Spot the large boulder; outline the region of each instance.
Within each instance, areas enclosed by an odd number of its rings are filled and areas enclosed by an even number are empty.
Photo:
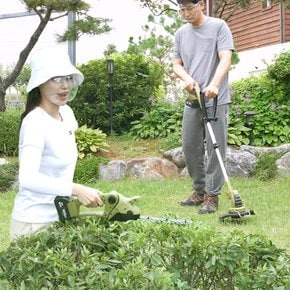
[[[249,152],[246,151],[244,152],[229,147],[227,151],[225,166],[228,174],[230,176],[238,176],[245,177],[249,176],[251,172],[256,164],[257,160],[257,157]]]
[[[281,157],[281,158],[276,161],[276,165],[279,173],[280,172],[290,171],[290,152],[288,152]]]
[[[179,171],[177,166],[172,162],[166,159],[157,157],[146,157],[148,158],[143,158],[130,160],[127,164],[127,169],[130,176],[143,179],[154,179],[171,178],[175,178],[179,176]]]
[[[125,161],[121,160],[113,160],[108,163],[109,164],[104,165],[100,165],[99,172],[99,179],[102,180],[118,180],[124,178],[126,174],[127,169],[127,165]]]

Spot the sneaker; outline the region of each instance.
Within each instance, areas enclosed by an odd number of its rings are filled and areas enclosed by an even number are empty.
[[[181,205],[184,206],[196,206],[202,204],[204,200],[204,195],[207,193],[203,190],[194,190],[192,194],[185,200],[180,202]]]
[[[218,195],[208,194],[207,193],[204,197],[203,205],[199,210],[199,214],[201,214],[214,213],[218,208]]]

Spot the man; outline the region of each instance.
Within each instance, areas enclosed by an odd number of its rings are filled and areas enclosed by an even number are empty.
[[[218,104],[216,112],[217,121],[211,123],[223,160],[225,160],[227,141],[227,123],[230,99],[228,84],[228,73],[231,63],[232,52],[234,49],[232,34],[225,21],[220,19],[206,16],[203,12],[205,8],[205,1],[191,0],[177,0],[181,16],[188,22],[178,29],[175,36],[175,46],[173,58],[173,67],[174,71],[179,78],[184,81],[184,87],[190,95],[198,86],[204,94],[207,112],[210,117],[213,113],[213,99],[218,97]],[[181,202],[181,206],[195,206],[203,204],[199,211],[200,214],[212,213],[218,209],[218,196],[221,192],[222,187],[224,183],[224,178],[208,132],[204,125],[202,113],[198,102],[188,99],[184,108],[182,128],[182,144],[188,172],[193,182],[193,193],[185,200]],[[208,160],[206,166],[204,163],[205,152],[207,152]],[[204,140],[206,140],[206,149],[205,151]]]

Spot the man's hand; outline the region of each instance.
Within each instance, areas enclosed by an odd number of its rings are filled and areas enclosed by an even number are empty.
[[[215,98],[218,94],[219,91],[218,87],[212,84],[211,84],[207,86],[204,91],[205,97],[211,99],[211,98]]]

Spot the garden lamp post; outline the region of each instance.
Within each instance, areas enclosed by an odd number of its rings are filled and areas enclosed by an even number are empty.
[[[251,119],[256,113],[253,111],[246,111],[244,114],[244,115],[246,118],[245,126],[249,128],[250,130],[250,138],[249,136],[250,141],[250,145],[254,144],[253,143],[254,136],[253,134],[253,130],[254,126],[252,122],[251,123]]]
[[[109,79],[109,91],[110,109],[110,132],[111,136],[113,132],[112,117],[113,113],[112,109],[113,97],[113,84],[114,66],[114,60],[112,59],[108,59],[107,64],[108,73]]]

